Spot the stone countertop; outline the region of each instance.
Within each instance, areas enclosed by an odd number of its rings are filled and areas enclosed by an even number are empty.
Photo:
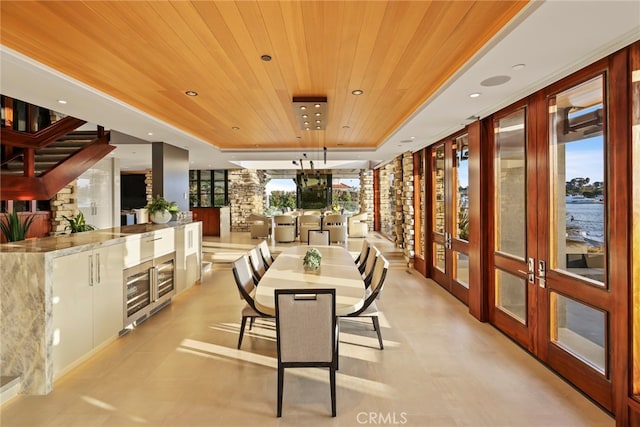
[[[179,222],[170,222],[166,224],[154,224],[150,223],[131,225],[91,231],[38,238],[3,244],[0,244],[0,253],[44,253],[61,251],[54,256],[64,255],[80,250],[84,250],[109,244],[114,244],[126,241],[128,239],[138,239],[145,234],[168,228],[181,228],[190,223]]]

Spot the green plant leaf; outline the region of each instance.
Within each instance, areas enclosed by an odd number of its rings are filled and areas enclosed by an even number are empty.
[[[4,221],[0,221],[0,229],[8,242],[13,242],[26,239],[29,229],[35,219],[35,215],[28,215],[23,222],[18,214],[15,210],[11,213],[7,213]]]

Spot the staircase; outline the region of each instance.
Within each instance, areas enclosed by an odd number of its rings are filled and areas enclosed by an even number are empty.
[[[34,176],[40,176],[82,149],[98,137],[97,131],[74,131],[41,148],[35,150],[34,163]],[[24,173],[24,154],[12,160],[8,161],[1,171],[1,176],[22,176]]]
[[[71,117],[66,117],[35,133],[19,132],[7,127],[2,127],[2,160],[0,170],[0,200],[49,200],[67,184],[74,180],[115,148],[109,144],[109,133],[100,128],[96,131],[74,131],[85,122]]]

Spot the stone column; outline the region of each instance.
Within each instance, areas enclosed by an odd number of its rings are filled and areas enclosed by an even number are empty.
[[[403,178],[402,157],[398,156],[393,160],[394,168],[394,179],[393,183],[394,199],[394,210],[393,214],[394,222],[393,232],[395,240],[395,246],[398,248],[404,248],[403,219]]]
[[[51,235],[63,234],[68,223],[61,216],[71,217],[74,216],[78,213],[77,200],[77,181],[74,180],[62,189],[50,200],[51,216]]]
[[[393,236],[392,230],[393,226],[392,225],[394,221],[391,211],[391,177],[393,173],[393,164],[391,163],[380,168],[379,174],[379,196],[380,204],[379,208],[380,216],[380,231],[392,239]]]
[[[402,157],[402,194],[401,198],[402,202],[402,224],[403,228],[404,258],[409,268],[413,268],[415,252],[415,232],[414,201],[414,187],[413,164],[413,154],[410,152],[405,152]]]
[[[153,174],[151,169],[145,171],[145,187],[147,204],[151,202],[153,197]]]
[[[373,184],[374,180],[373,175],[373,170],[362,169],[360,172],[360,191],[359,196],[360,212],[368,212],[367,221],[368,228],[371,232],[374,227],[374,214],[375,210],[374,203],[374,188]]]
[[[249,226],[246,222],[246,218],[253,212],[260,214],[264,213],[265,203],[265,197],[266,175],[264,171],[244,169],[229,170],[228,178],[229,180],[229,199],[231,206],[231,230],[235,232],[249,232]]]

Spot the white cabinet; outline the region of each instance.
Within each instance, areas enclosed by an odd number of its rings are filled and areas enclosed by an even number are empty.
[[[59,375],[94,349],[109,340],[117,337],[122,327],[123,305],[123,254],[124,246],[122,243],[53,259],[52,293],[53,329],[53,361],[54,375]]]
[[[125,259],[124,264],[125,268],[133,267],[145,261],[165,255],[174,251],[176,243],[175,240],[175,232],[174,228],[168,228],[146,233],[139,236],[135,236],[127,240],[124,255]]]
[[[95,164],[81,175],[77,180],[78,198],[77,196],[78,208],[83,214],[87,223],[99,229],[115,227],[120,225],[120,218],[119,214],[120,206],[119,202],[120,198],[119,171],[117,171],[116,161],[112,158],[104,158]]]
[[[191,287],[201,279],[202,241],[202,222],[193,222],[185,225],[176,229],[175,243],[176,251],[176,278],[177,282],[176,291],[179,293]]]

